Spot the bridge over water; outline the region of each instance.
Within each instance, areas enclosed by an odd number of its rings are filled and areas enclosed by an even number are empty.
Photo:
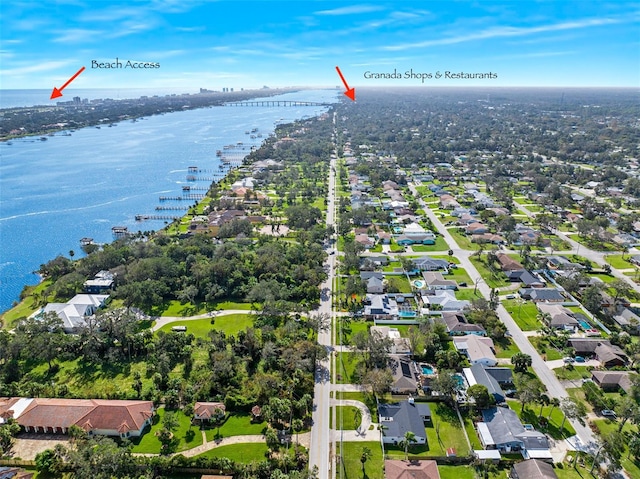
[[[261,100],[259,101],[226,102],[223,106],[246,107],[288,107],[311,106],[331,106],[332,104],[328,103],[304,101],[272,100]]]

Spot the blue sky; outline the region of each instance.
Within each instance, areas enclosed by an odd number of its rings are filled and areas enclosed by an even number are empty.
[[[440,72],[497,73],[497,80],[426,80],[424,86],[640,86],[640,2],[606,0],[556,1],[371,1],[367,2],[331,1],[200,1],[178,0],[127,1],[85,0],[35,1],[3,0],[0,4],[0,88],[50,88],[61,85],[83,65],[88,69],[68,88],[134,87],[205,88],[307,85],[312,86],[334,86],[340,83],[334,67],[339,64],[350,86],[421,86],[420,80],[365,80],[364,72]],[[114,61],[115,57],[125,60],[159,62],[161,68],[147,71],[91,69],[91,61]]]

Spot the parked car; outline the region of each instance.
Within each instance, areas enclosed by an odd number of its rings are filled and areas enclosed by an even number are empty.
[[[581,356],[575,356],[575,361],[579,363],[583,363],[586,362],[585,358]]]
[[[467,287],[467,283],[465,282],[461,282],[457,285],[460,287]]]
[[[613,410],[605,409],[601,411],[601,415],[605,417],[616,418],[617,418],[617,416],[616,414]]]
[[[575,359],[571,357],[564,357],[563,360],[564,363],[567,364],[571,364],[575,362]]]
[[[507,296],[506,294],[506,299],[514,299],[516,298],[515,294],[508,294]]]

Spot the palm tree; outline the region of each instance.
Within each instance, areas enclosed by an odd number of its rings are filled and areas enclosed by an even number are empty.
[[[554,409],[554,408],[559,407],[560,403],[559,399],[555,397],[551,398],[549,403],[551,406],[551,408],[547,417],[548,422]]]
[[[404,446],[405,456],[405,460],[408,460],[408,450],[411,442],[412,443],[417,442],[416,436],[414,432],[410,431],[406,431],[402,442]]]
[[[539,413],[538,420],[542,417],[543,407],[550,404],[550,399],[546,394],[542,394],[538,399],[538,401],[540,404],[540,409]]]
[[[372,457],[372,453],[370,449],[368,447],[364,447],[363,446],[361,455],[360,460],[362,464],[363,477],[365,477],[365,465],[366,461]]]

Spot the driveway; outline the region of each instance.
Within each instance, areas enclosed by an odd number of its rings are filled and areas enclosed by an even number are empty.
[[[13,457],[25,460],[34,460],[36,455],[48,449],[52,449],[58,444],[66,445],[69,441],[69,437],[64,435],[38,434],[20,434],[16,439],[15,443],[12,449]]]

